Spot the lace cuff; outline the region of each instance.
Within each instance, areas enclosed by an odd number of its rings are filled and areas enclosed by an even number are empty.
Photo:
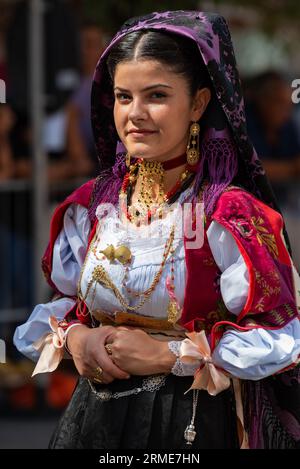
[[[200,361],[195,362],[197,363],[186,363],[181,361],[180,356],[181,341],[177,341],[169,341],[168,344],[169,349],[177,358],[175,363],[172,368],[171,373],[177,376],[193,376],[198,368],[199,368],[200,362]]]

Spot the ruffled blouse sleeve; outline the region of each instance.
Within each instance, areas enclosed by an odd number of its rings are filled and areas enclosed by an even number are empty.
[[[257,328],[247,331],[227,330],[214,350],[213,355],[214,363],[236,377],[243,379],[258,380],[271,375],[282,370],[295,362],[300,353],[300,319],[295,318],[282,328],[274,330],[261,328]],[[208,241],[215,260],[221,271],[220,286],[222,297],[227,308],[231,313],[238,315],[243,308],[247,300],[249,285],[248,270],[232,234],[216,221],[212,221],[207,231]]]
[[[54,315],[58,320],[62,320],[70,310],[74,307],[75,299],[69,297],[76,295],[78,281],[87,248],[90,225],[87,209],[81,205],[75,204],[71,204],[65,212],[63,226],[54,244],[51,280],[61,293],[66,296],[47,303],[37,305],[25,323],[17,327],[13,337],[14,344],[18,350],[28,358],[34,361],[38,360],[39,354],[33,346],[33,343],[47,332],[50,332],[49,317]]]
[[[64,225],[55,243],[53,251],[53,259],[51,279],[58,289],[60,291],[67,295],[76,295],[77,287],[81,268],[84,261],[88,241],[88,237],[90,229],[90,223],[87,212],[87,209],[79,205],[72,204],[66,211],[64,217]]]

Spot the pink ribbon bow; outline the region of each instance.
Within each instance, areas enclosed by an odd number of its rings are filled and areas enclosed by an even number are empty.
[[[49,316],[49,324],[51,328],[52,332],[46,333],[32,345],[36,350],[40,352],[40,356],[35,368],[32,374],[32,377],[38,373],[51,372],[55,370],[64,356],[65,332],[60,326],[59,328],[59,322],[55,316]]]
[[[192,385],[186,392],[190,391],[192,389],[206,390],[210,395],[214,396],[226,389],[230,386],[230,378],[213,364],[212,360],[210,347],[205,334],[204,330],[198,333],[196,332],[186,333],[187,339],[183,340],[180,350],[180,358],[182,362],[191,363],[197,361],[201,362],[199,369],[196,371]]]

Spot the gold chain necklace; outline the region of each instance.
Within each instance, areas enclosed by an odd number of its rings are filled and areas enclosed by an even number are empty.
[[[151,285],[148,289],[138,295],[143,297],[139,304],[135,306],[130,306],[126,301],[118,289],[109,276],[109,275],[103,266],[101,265],[96,266],[93,270],[91,279],[88,283],[86,291],[83,297],[80,286],[79,284],[79,294],[82,300],[86,301],[88,295],[93,285],[94,287],[90,310],[94,304],[97,282],[112,290],[122,306],[128,310],[135,311],[141,308],[149,298],[156,287],[160,279],[168,256],[172,248],[175,234],[175,225],[173,225],[171,229],[170,235],[166,243],[162,262],[159,271],[155,275]],[[84,266],[81,273],[80,284],[82,277],[83,271],[85,267],[87,257],[93,248],[92,247],[95,237],[92,242],[85,260]]]
[[[116,296],[124,307],[130,310],[136,310],[142,307],[153,291],[159,281],[168,255],[171,251],[171,262],[172,260],[171,273],[172,289],[174,289],[174,262],[173,255],[174,251],[173,244],[175,229],[175,225],[173,225],[168,242],[166,244],[163,259],[161,266],[154,279],[150,288],[142,293],[134,292],[126,287],[127,291],[135,294],[135,296],[144,296],[144,298],[140,304],[135,307],[128,305],[117,288],[113,283],[104,269],[105,268],[99,269],[95,268],[91,280],[89,281],[85,295],[82,294],[81,287],[83,273],[86,267],[86,264],[91,252],[94,248],[95,241],[97,237],[96,232],[91,242],[81,269],[80,276],[77,286],[77,295],[80,300],[85,301],[92,286],[94,283],[94,288],[92,300],[90,308],[87,308],[93,322],[93,317],[91,313],[94,302],[98,279],[114,291]],[[168,308],[168,321],[175,322],[178,317],[178,309],[174,301],[171,300]],[[205,183],[201,189],[199,195],[199,199],[202,200],[202,194],[207,183]],[[125,280],[125,276],[123,280]]]
[[[125,177],[120,194],[122,201],[122,206],[128,205],[125,211],[125,215],[136,225],[139,226],[145,221],[149,224],[149,218],[156,213],[161,219],[164,209],[167,208],[167,203],[170,197],[172,197],[191,173],[188,167],[184,170],[173,188],[165,195],[163,185],[164,173],[163,164],[157,161],[151,162],[144,160],[131,165],[129,174]],[[129,205],[128,193],[128,189],[132,194],[132,190],[136,183],[139,174],[141,178],[141,187],[137,202],[133,205]],[[152,185],[154,181],[153,175],[159,175],[159,193],[156,201],[153,200],[152,191]]]
[[[95,234],[91,241],[82,266],[80,272],[79,280],[78,281],[77,285],[77,289],[78,307],[81,308],[81,301],[85,302],[86,294],[84,298],[81,289],[81,284],[84,271],[86,267],[87,261],[89,257],[92,250],[93,245],[95,241],[96,235],[97,237],[96,232]],[[88,314],[90,315],[92,323],[93,328],[97,325],[95,325],[92,313],[91,313],[94,301],[95,295],[95,291],[94,294],[93,298],[90,309],[86,304],[87,308]],[[81,313],[82,316],[86,316]]]

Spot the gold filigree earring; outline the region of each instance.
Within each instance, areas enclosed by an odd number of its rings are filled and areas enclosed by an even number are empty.
[[[190,134],[189,141],[187,147],[187,163],[192,166],[197,164],[199,160],[200,155],[199,146],[199,142],[200,126],[197,122],[193,122],[190,127]]]

